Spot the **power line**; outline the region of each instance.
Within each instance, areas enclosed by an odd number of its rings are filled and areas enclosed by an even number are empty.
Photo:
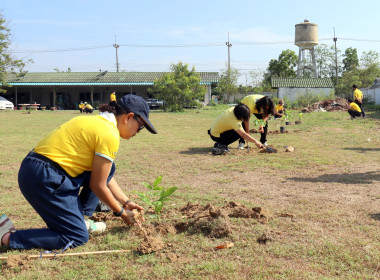
[[[118,44],[118,46],[128,47],[133,48],[176,48],[199,47],[209,47],[224,46],[226,42],[211,42],[209,43],[204,43],[182,44],[163,44],[159,45],[155,44]],[[114,45],[108,44],[104,45],[81,47],[70,48],[56,49],[49,49],[41,50],[37,49],[33,50],[14,50],[10,52],[14,53],[46,53],[67,52],[80,51],[96,49],[109,48],[114,47]],[[266,41],[267,42],[234,42],[234,45],[242,46],[247,45],[267,45],[294,44],[294,41],[274,41],[270,42]],[[348,41],[369,42],[378,43],[380,40],[366,39],[344,38],[339,38],[339,37],[335,39]],[[334,40],[334,38],[322,38],[318,41],[330,41]]]

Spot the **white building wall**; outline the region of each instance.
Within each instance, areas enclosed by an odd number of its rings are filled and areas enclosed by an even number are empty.
[[[376,105],[380,105],[380,87],[373,87],[369,88],[364,88],[360,90],[363,92],[363,96],[369,98],[369,99],[374,101]]]
[[[335,91],[331,88],[278,88],[278,98],[280,99],[284,99],[285,97],[289,100],[292,101],[296,100],[301,96],[308,94],[323,96],[329,96],[331,92]]]

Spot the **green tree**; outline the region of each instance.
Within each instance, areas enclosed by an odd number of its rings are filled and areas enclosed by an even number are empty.
[[[359,61],[358,57],[357,50],[358,49],[350,47],[345,50],[343,62],[343,67],[344,71],[349,71],[354,69],[354,68],[359,66]]]
[[[380,56],[378,52],[370,50],[371,51],[366,52],[364,51],[361,56],[360,61],[360,66],[363,68],[370,68],[371,66],[375,66],[379,67],[380,66],[380,62],[379,58]]]
[[[336,71],[335,50],[334,45],[330,46],[329,46],[325,44],[321,44],[315,47],[315,57],[317,69],[318,78],[331,78],[335,79],[336,77]],[[337,48],[338,68],[338,75],[341,74],[342,70],[339,66],[340,56],[341,51]]]
[[[22,60],[16,59],[11,56],[9,48],[11,44],[10,40],[11,36],[10,30],[7,25],[7,22],[0,10],[0,84],[10,86],[6,83],[7,77],[7,73],[12,73],[17,74],[15,73],[24,74],[23,69],[25,64]],[[0,93],[4,93],[6,91],[0,87]]]
[[[224,102],[229,102],[231,97],[233,97],[237,95],[239,91],[238,84],[238,78],[240,77],[240,73],[239,70],[233,67],[230,67],[230,69],[226,69],[221,71],[219,84],[215,91],[215,93],[219,95],[220,99],[224,100]]]
[[[274,59],[271,59],[268,66],[267,71],[264,75],[264,81],[268,84],[272,83],[271,82],[271,78],[274,77],[297,77],[295,68],[297,65],[298,61],[298,57],[294,51],[287,49],[289,50],[285,50],[279,55],[278,60]]]
[[[154,87],[148,91],[152,93],[158,98],[161,99],[165,102],[164,110],[173,112],[178,111],[183,111],[184,107],[191,107],[198,106],[197,100],[203,98],[206,90],[204,86],[200,84],[201,80],[200,74],[196,72],[194,66],[191,71],[188,68],[188,64],[184,64],[181,61],[177,64],[173,64],[170,66],[171,72],[164,75],[159,79],[154,82]]]

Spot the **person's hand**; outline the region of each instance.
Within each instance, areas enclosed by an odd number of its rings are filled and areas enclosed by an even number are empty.
[[[264,129],[262,125],[260,126],[258,131],[260,132],[258,133],[264,133]]]
[[[259,148],[265,148],[263,144],[257,141],[256,140],[255,145]]]
[[[144,208],[136,203],[135,203],[131,201],[123,205],[123,207],[126,211],[127,213],[128,211],[131,212],[135,209],[139,211],[144,211]],[[142,214],[141,217],[142,221],[144,221],[145,220]],[[132,214],[134,214],[133,212]]]
[[[135,223],[134,215],[135,215],[132,211],[128,210],[125,210],[121,217],[125,223],[125,224],[130,225],[136,224]]]
[[[129,210],[132,211],[133,209],[144,210],[144,208],[137,204],[131,201],[130,202],[126,204],[124,208],[125,210]]]

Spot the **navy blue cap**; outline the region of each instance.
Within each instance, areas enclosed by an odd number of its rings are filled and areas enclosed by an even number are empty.
[[[128,112],[132,112],[136,115],[137,115],[142,119],[144,123],[144,127],[146,127],[148,131],[154,134],[158,134],[156,130],[149,120],[149,107],[145,100],[141,97],[136,95],[129,94],[122,97],[121,97],[119,102],[118,104]]]

